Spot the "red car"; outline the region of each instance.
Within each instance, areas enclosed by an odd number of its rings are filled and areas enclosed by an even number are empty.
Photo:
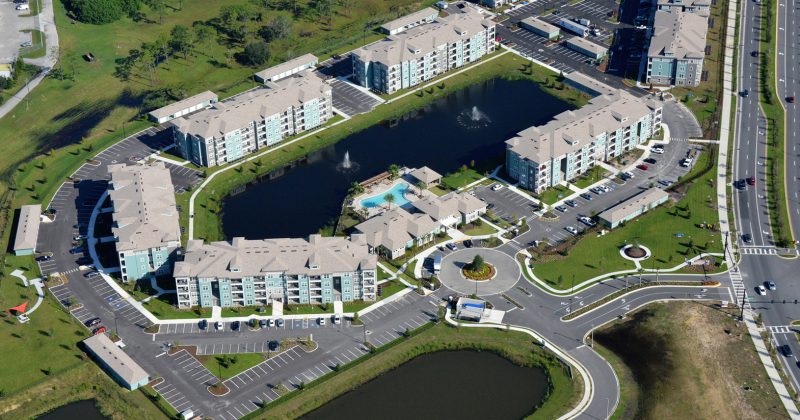
[[[650,168],[649,167],[647,164],[639,164],[641,165],[637,165],[637,168],[641,170],[646,171]]]
[[[96,335],[104,333],[107,331],[106,327],[102,326],[101,327],[94,329],[92,333],[94,334],[92,335]]]
[[[751,185],[751,186],[756,184],[756,180],[755,176],[750,176],[752,177],[747,178],[747,184]]]
[[[786,98],[786,101],[789,103],[794,103],[795,99],[795,97],[794,96],[790,96]]]

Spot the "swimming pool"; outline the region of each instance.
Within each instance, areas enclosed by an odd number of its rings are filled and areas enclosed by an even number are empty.
[[[389,190],[368,198],[361,200],[361,205],[366,208],[372,208],[384,205],[386,203],[385,196],[390,195],[394,196],[393,205],[402,206],[410,202],[405,197],[405,193],[409,190],[409,185],[401,182],[397,184]]]

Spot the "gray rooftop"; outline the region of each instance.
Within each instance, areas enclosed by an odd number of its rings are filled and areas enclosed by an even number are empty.
[[[591,52],[596,55],[605,55],[608,50],[607,48],[585,39],[577,36],[567,39],[566,43],[580,48],[587,51]]]
[[[19,220],[15,237],[13,251],[32,249],[36,248],[40,223],[41,207],[39,203],[34,205],[25,205],[20,208]]]
[[[616,92],[616,89],[582,73],[575,71],[565,75],[566,79],[576,84],[578,84],[600,95],[612,94]]]
[[[637,98],[623,90],[618,90],[614,93],[598,96],[589,101],[585,106],[576,110],[563,112],[543,126],[531,127],[522,131],[515,137],[506,141],[509,148],[524,158],[537,163],[544,163],[551,159],[579,150],[600,134],[614,131],[632,124],[662,106],[651,99]]]
[[[664,6],[674,7],[678,8],[683,7],[689,8],[696,7],[702,7],[706,8],[711,6],[711,0],[685,0],[687,1],[679,0],[658,0],[657,3],[659,7]]]
[[[495,26],[495,23],[489,20],[474,7],[467,5],[465,7],[447,16],[437,18],[434,22],[413,28],[403,33],[397,34],[355,50],[353,54],[365,62],[374,61],[390,66],[396,65],[408,60],[415,59],[435,50],[439,45],[456,43],[460,40],[465,40],[486,29]]]
[[[118,251],[141,250],[170,245],[175,246],[180,240],[180,230],[174,192],[170,172],[161,161],[150,165],[134,165],[116,164],[108,166],[113,188],[109,192],[114,208],[113,218],[116,226],[111,229],[117,240],[116,247]]]
[[[438,16],[438,11],[429,7],[427,7],[419,11],[412,13],[391,21],[385,23],[381,27],[388,31],[397,29],[421,20],[428,17],[432,15]]]
[[[283,73],[289,72],[297,68],[318,63],[318,58],[312,54],[306,54],[301,56],[255,73],[255,76],[263,80],[268,80]]]
[[[666,192],[657,188],[651,188],[601,213],[598,217],[613,223],[623,220],[636,211],[668,197]]]
[[[216,94],[210,91],[205,91],[176,102],[161,108],[151,111],[149,114],[157,119],[168,117],[186,109],[210,101],[217,101],[218,97]]]
[[[331,87],[309,70],[302,72],[264,87],[252,90],[215,104],[212,108],[184,117],[173,120],[172,124],[184,133],[198,136],[206,139],[214,137],[219,137],[227,133],[244,127],[256,120],[263,120],[270,116],[288,111],[292,106],[300,106],[310,100],[331,94]]]
[[[283,273],[297,275],[317,275],[353,272],[360,270],[374,270],[377,266],[377,256],[369,253],[364,238],[360,235],[354,235],[349,239],[341,237],[323,237],[319,235],[311,235],[308,239],[296,238],[287,238],[256,240],[249,240],[238,237],[229,242],[222,241],[205,244],[200,240],[192,240],[187,243],[184,261],[175,262],[174,277],[204,277],[237,278],[252,276],[263,276],[268,273]]]
[[[143,380],[149,379],[147,372],[143,369],[121,349],[105,334],[98,334],[85,339],[83,342],[86,347],[109,368],[115,372],[120,377],[129,384],[136,384]]]
[[[373,217],[355,226],[356,230],[364,234],[367,244],[374,247],[383,246],[391,250],[395,250],[405,246],[411,239],[422,237],[436,230],[439,224],[426,214],[412,214],[401,208],[397,207]]]
[[[549,34],[555,32],[560,32],[560,29],[554,25],[541,20],[534,16],[531,16],[522,20],[521,23],[526,24],[539,30]]]
[[[470,194],[464,194],[453,193],[438,197],[426,197],[412,202],[412,205],[435,220],[442,220],[448,217],[462,213],[467,214],[486,208],[486,203],[480,199]]]
[[[657,56],[680,59],[702,59],[705,55],[706,38],[708,29],[707,17],[702,13],[683,12],[677,9],[669,11],[659,10],[655,12],[654,30],[648,50],[648,56],[653,57]]]
[[[414,178],[427,184],[429,184],[438,181],[442,178],[442,175],[433,170],[426,166],[413,170],[410,174]]]

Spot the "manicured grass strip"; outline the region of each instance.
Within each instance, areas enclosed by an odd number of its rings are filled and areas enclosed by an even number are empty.
[[[776,69],[777,51],[776,47],[778,24],[775,9],[777,0],[766,0],[762,4],[761,24],[763,28],[769,28],[775,31],[763,30],[760,39],[760,101],[761,107],[767,119],[767,174],[766,179],[768,192],[767,196],[771,227],[776,243],[779,247],[788,247],[793,239],[793,235],[789,213],[785,177],[785,112],[780,98],[776,92]]]
[[[141,392],[157,406],[167,417],[172,418],[177,418],[180,413],[174,408],[154,389],[150,385],[146,385],[140,388]]]
[[[498,232],[493,227],[486,223],[484,223],[479,226],[472,225],[470,228],[463,230],[463,233],[467,235],[474,236],[487,235],[492,234]]]
[[[26,47],[21,50],[21,56],[25,58],[29,58],[31,59],[44,57],[46,53],[46,38],[43,32],[34,29],[26,31],[31,33],[32,40],[32,44],[30,47]]]
[[[266,360],[262,353],[239,353],[237,354],[219,354],[207,356],[197,356],[198,360],[214,375],[223,380],[228,379],[237,375]]]
[[[604,179],[609,172],[602,167],[598,165],[599,166],[594,166],[588,171],[573,182],[575,186],[581,189],[585,188],[595,183]]]
[[[339,368],[338,372],[331,372],[306,385],[303,390],[295,391],[268,404],[248,415],[245,419],[262,418],[267,412],[270,418],[297,418],[316,409],[335,398],[416,357],[428,353],[439,351],[470,350],[487,351],[500,355],[519,365],[543,368],[548,375],[550,386],[549,395],[539,408],[532,414],[532,418],[555,418],[571,409],[573,403],[581,397],[578,381],[569,378],[567,370],[552,354],[533,343],[529,336],[518,332],[479,328],[457,328],[440,324],[427,324],[409,334],[409,338],[399,338],[375,351]]]
[[[554,186],[556,187],[549,188],[539,195],[538,198],[544,203],[550,205],[574,193],[567,187],[560,185]]]

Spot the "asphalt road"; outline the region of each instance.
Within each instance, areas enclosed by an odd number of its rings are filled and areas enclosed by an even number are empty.
[[[796,74],[799,65],[798,46],[799,37],[798,28],[800,22],[796,3],[779,0],[778,5],[777,65],[776,69],[778,101],[783,101],[786,111],[786,188],[791,219],[791,226],[795,239],[800,233],[800,146],[800,137],[798,133],[800,129],[800,111],[796,104],[790,104],[784,100],[788,97],[798,97],[798,78]]]

